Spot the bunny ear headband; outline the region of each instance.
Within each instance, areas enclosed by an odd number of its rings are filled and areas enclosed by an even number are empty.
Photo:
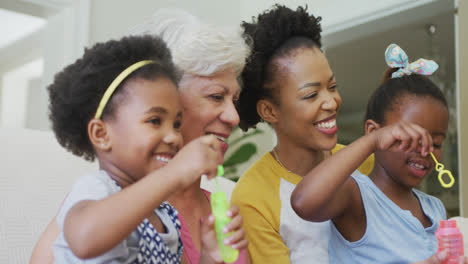
[[[401,68],[392,74],[392,78],[398,78],[406,75],[410,75],[414,73],[422,75],[430,75],[438,69],[438,64],[432,60],[420,59],[412,63],[408,63],[408,57],[404,50],[395,44],[390,44],[387,48],[385,52],[385,59],[388,66],[392,68]]]

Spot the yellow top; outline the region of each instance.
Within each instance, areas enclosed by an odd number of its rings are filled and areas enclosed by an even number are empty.
[[[266,153],[254,164],[249,168],[236,185],[230,202],[239,206],[243,218],[249,244],[248,249],[253,263],[267,263],[271,264],[278,263],[284,264],[291,263],[328,263],[328,244],[330,233],[330,228],[328,222],[318,223],[308,222],[298,217],[292,209],[290,203],[290,196],[296,185],[302,180],[301,176],[289,172],[280,165],[270,153]],[[358,168],[362,173],[367,175],[373,170],[374,160],[373,154]],[[332,150],[333,154],[345,146],[338,145]]]

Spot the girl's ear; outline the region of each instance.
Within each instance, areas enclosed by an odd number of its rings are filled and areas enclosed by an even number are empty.
[[[276,106],[270,101],[268,100],[262,99],[257,102],[257,112],[262,119],[270,124],[278,122],[278,114]]]
[[[365,133],[366,135],[371,133],[380,128],[380,124],[371,119],[367,119],[365,123]]]
[[[105,122],[100,119],[93,118],[93,119],[89,121],[88,126],[88,134],[90,141],[91,142],[95,149],[103,151],[109,151],[110,150],[112,145],[109,133],[108,128]]]

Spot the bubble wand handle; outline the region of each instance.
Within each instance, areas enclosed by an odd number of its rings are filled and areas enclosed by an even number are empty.
[[[225,263],[232,263],[236,261],[239,254],[238,250],[234,249],[230,246],[224,244],[224,240],[233,234],[233,232],[227,233],[222,232],[224,228],[231,220],[231,218],[227,216],[227,211],[229,210],[229,206],[226,194],[220,190],[217,178],[224,174],[224,170],[222,165],[218,165],[218,173],[215,178],[216,184],[216,192],[211,194],[211,206],[213,214],[215,217],[215,227],[218,244],[222,258]]]
[[[431,157],[432,157],[436,164],[435,169],[439,172],[438,177],[438,179],[442,187],[447,188],[449,188],[453,186],[455,181],[453,176],[451,172],[449,170],[445,170],[443,164],[439,163],[431,151],[430,153]],[[445,182],[443,178],[444,173],[445,175],[446,173],[449,179],[449,182]]]

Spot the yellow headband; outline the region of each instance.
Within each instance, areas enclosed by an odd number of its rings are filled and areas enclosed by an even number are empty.
[[[135,63],[127,68],[123,71],[114,79],[105,92],[100,102],[97,110],[95,116],[96,119],[100,119],[103,111],[110,98],[116,89],[123,80],[129,75],[136,70],[148,64],[151,64],[156,62],[152,60],[144,60],[136,63]]]

